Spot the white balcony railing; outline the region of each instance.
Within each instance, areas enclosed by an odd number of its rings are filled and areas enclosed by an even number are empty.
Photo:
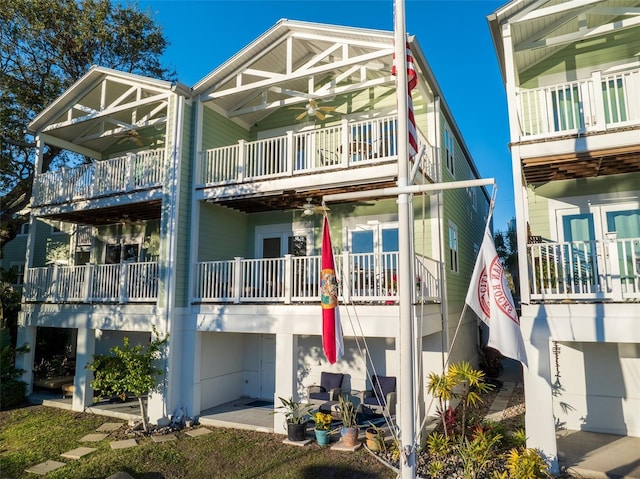
[[[156,301],[158,294],[158,262],[141,262],[139,263],[104,264],[90,264],[78,266],[69,266],[57,265],[45,267],[31,268],[27,270],[24,288],[24,301],[31,302],[61,303],[70,302],[85,303],[106,302],[119,303]]]
[[[640,238],[599,241],[590,241],[555,243],[537,243],[528,246],[529,260],[532,273],[531,292],[531,300],[604,300],[617,301],[640,300]]]
[[[147,189],[160,186],[163,182],[164,160],[164,149],[160,149],[134,153],[130,153],[125,156],[103,161],[97,161],[75,168],[49,172],[36,176],[34,180],[33,196],[34,206],[57,204],[78,200],[88,199],[115,194]]]
[[[612,128],[640,124],[640,68],[609,75],[603,75],[599,72],[594,72],[590,78],[533,89],[520,89],[516,92],[521,140],[539,137],[557,136],[582,132],[601,131]]]
[[[211,186],[333,170],[354,166],[374,164],[397,159],[397,116],[390,116],[355,122],[343,121],[340,125],[297,133],[290,131],[287,135],[252,141],[241,140],[236,144],[207,150],[202,153],[198,179],[199,186]],[[427,147],[423,169],[432,179],[436,179],[431,149]],[[420,137],[421,144],[427,144],[426,140]]]
[[[287,255],[281,258],[259,259],[236,258],[232,260],[212,261],[196,263],[195,270],[193,302],[227,302],[234,303],[257,302],[274,302],[287,304],[320,301],[320,256],[299,257]],[[391,253],[343,254],[335,257],[338,274],[340,300],[345,303],[374,303],[396,304],[398,297],[396,274],[398,262],[398,252]],[[416,301],[440,301],[439,264],[433,259],[417,256],[415,261],[416,275]]]

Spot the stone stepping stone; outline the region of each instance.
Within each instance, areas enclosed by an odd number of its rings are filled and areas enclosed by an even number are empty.
[[[61,454],[61,457],[76,460],[93,452],[98,449],[86,447],[79,447],[65,453]]]
[[[123,426],[123,423],[108,422],[110,423],[105,423],[96,429],[96,432],[102,432],[107,433],[112,432],[117,430]]]
[[[66,465],[66,464],[61,462],[50,460],[44,462],[33,466],[25,470],[26,472],[41,475],[45,475],[48,473]]]
[[[91,433],[86,435],[79,440],[82,442],[98,442],[106,438],[109,435],[102,433]]]
[[[193,437],[198,437],[211,433],[212,431],[206,428],[198,428],[186,432],[186,435]]]
[[[357,445],[352,446],[348,446],[343,443],[341,439],[340,441],[331,446],[331,450],[342,451],[348,451],[350,452],[358,450],[362,445],[362,443],[358,441]]]
[[[128,440],[123,440],[111,442],[110,445],[112,449],[123,449],[131,447],[134,447],[138,445],[136,440],[134,439],[126,439]]]
[[[309,444],[314,441],[314,440],[310,438],[300,441],[293,441],[286,438],[283,440],[283,444],[285,444],[295,446],[303,447]]]
[[[152,437],[152,441],[158,443],[173,441],[177,440],[177,437],[173,434],[166,434],[164,435],[153,435]]]

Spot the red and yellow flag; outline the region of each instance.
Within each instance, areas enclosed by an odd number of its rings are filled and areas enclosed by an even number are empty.
[[[320,281],[321,289],[322,325],[322,338],[325,355],[330,364],[333,364],[343,356],[343,344],[342,331],[337,309],[338,301],[338,283],[336,277],[334,260],[331,242],[328,219],[325,214],[323,225],[321,269]]]

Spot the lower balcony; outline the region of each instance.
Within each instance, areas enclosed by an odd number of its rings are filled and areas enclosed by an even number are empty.
[[[321,265],[321,256],[287,256],[279,258],[251,259],[237,258],[230,260],[201,262],[196,264],[195,270],[193,302],[198,303],[275,303],[288,304],[318,302],[321,294],[319,281]],[[343,254],[335,257],[339,289],[339,300],[343,303],[365,303],[396,304],[398,300],[397,268],[399,257],[397,252],[389,253]],[[415,299],[419,302],[440,302],[439,263],[431,258],[415,256]]]
[[[640,238],[552,243],[538,243],[528,245],[529,262],[532,276],[530,288],[530,300],[575,300],[598,301],[625,301],[640,302]]]
[[[29,268],[26,273],[23,296],[25,302],[60,303],[120,303],[155,302],[158,297],[158,274],[159,268],[157,262],[132,262],[116,264],[89,264],[78,266],[69,266],[57,265],[45,267]]]

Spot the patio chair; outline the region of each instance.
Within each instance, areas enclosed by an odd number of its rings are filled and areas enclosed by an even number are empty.
[[[307,389],[308,398],[309,402],[320,402],[337,401],[342,392],[343,383],[345,374],[340,373],[321,372],[320,385],[310,385]]]
[[[361,406],[364,411],[368,411],[379,414],[387,414],[391,416],[395,415],[396,409],[396,377],[390,376],[379,376],[375,375],[371,377],[372,389],[363,391],[361,395]]]

